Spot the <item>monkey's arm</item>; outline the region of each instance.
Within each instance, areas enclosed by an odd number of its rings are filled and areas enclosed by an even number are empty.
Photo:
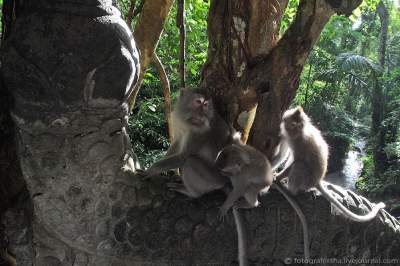
[[[173,141],[170,146],[165,155],[165,157],[170,157],[179,153],[180,151],[180,142],[176,141]]]
[[[185,157],[181,154],[176,154],[178,155],[173,155],[165,158],[153,164],[150,168],[146,170],[146,175],[149,176],[153,176],[160,173],[168,170],[175,169],[179,168],[183,166],[185,161]]]
[[[282,136],[279,145],[278,143],[277,149],[271,161],[272,169],[273,171],[279,167],[285,160],[287,160],[290,155],[290,151],[288,143],[282,139]]]
[[[237,182],[232,182],[233,184],[233,190],[229,193],[227,198],[221,207],[219,215],[222,220],[226,215],[228,211],[240,197],[244,195],[246,187],[244,183],[242,182],[241,181],[239,185]],[[239,177],[235,177],[233,178],[237,178]]]

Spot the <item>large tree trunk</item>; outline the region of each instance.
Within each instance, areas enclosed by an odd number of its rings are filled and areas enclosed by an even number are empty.
[[[203,68],[202,75],[202,86],[206,87],[213,97],[219,111],[229,122],[242,131],[247,139],[257,105],[257,90],[240,83],[251,59],[267,55],[275,45],[279,37],[280,22],[287,4],[288,0],[270,1],[260,0],[250,1],[244,0],[230,1],[224,0],[222,1],[212,1],[208,19],[208,31],[209,45],[207,61]]]
[[[11,110],[17,131],[18,155],[24,176],[34,203],[34,218],[33,222],[35,261],[36,265],[70,265],[113,266],[174,263],[184,265],[210,263],[229,265],[237,259],[236,233],[232,216],[223,224],[217,218],[218,208],[224,199],[224,193],[218,192],[193,200],[167,190],[165,178],[147,181],[133,175],[127,164],[129,157],[129,140],[125,130],[127,119],[127,99],[132,83],[137,79],[138,59],[131,35],[116,9],[112,7],[110,1],[81,0],[77,1],[32,1],[24,1],[23,12],[17,18],[16,25],[2,52],[2,73],[7,88],[14,98],[15,104]],[[311,229],[311,253],[313,257],[344,258],[395,258],[400,247],[400,224],[385,212],[372,222],[361,224],[349,222],[330,213],[330,205],[324,200],[309,193],[296,198],[304,210]],[[261,199],[263,207],[241,211],[245,219],[251,261],[259,265],[282,265],[283,258],[299,258],[302,250],[302,236],[300,224],[294,212],[281,195],[273,191]],[[370,208],[367,200],[340,190],[337,194],[356,210]],[[216,1],[210,13],[215,12]],[[21,261],[18,265],[31,265]]]

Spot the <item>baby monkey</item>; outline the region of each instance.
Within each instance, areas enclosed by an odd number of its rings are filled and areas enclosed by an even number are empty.
[[[219,154],[216,160],[216,166],[222,173],[230,178],[232,186],[233,187],[226,200],[221,207],[219,215],[223,220],[229,209],[233,206],[233,215],[237,214],[236,209],[241,208],[251,208],[259,206],[258,195],[261,193],[266,193],[272,187],[278,190],[286,199],[296,212],[301,222],[303,228],[304,246],[304,253],[305,259],[309,259],[309,235],[307,222],[305,216],[297,202],[291,197],[289,192],[280,184],[273,183],[273,176],[272,169],[276,167],[274,164],[272,167],[266,156],[256,149],[250,146],[239,143],[234,143],[224,148]],[[282,159],[275,160],[278,165]],[[281,150],[286,153],[286,149]],[[243,197],[241,201],[238,198]],[[240,232],[238,228],[238,233]]]
[[[220,152],[216,160],[216,166],[222,173],[230,178],[233,189],[228,195],[227,199],[220,208],[220,217],[223,219],[226,215],[229,209],[233,206],[236,208],[250,208],[259,206],[258,195],[261,191],[267,192],[273,181],[272,169],[269,161],[263,154],[254,148],[248,145],[238,144],[235,143],[227,146]],[[241,196],[245,200],[235,203]]]
[[[291,193],[295,195],[301,192],[307,191],[314,187],[318,189],[326,199],[336,206],[340,210],[349,218],[356,221],[363,222],[371,220],[376,216],[380,209],[385,207],[384,203],[380,203],[374,206],[371,212],[365,215],[357,215],[349,210],[333,196],[326,189],[321,183],[326,174],[328,161],[328,145],[317,128],[313,126],[310,120],[301,107],[297,107],[286,111],[283,116],[281,126],[281,133],[283,137],[282,141],[286,141],[290,150],[290,158],[286,164],[285,169],[276,176],[277,182],[286,177],[288,178],[288,188]]]

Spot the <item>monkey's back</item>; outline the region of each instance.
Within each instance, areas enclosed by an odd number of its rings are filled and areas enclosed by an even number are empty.
[[[305,173],[306,178],[309,178],[313,185],[314,186],[325,176],[327,168],[328,154],[328,146],[326,142],[323,138],[320,132],[317,128],[310,124],[304,128],[303,134],[300,135],[298,139],[291,142],[291,145],[293,145],[294,157],[295,161],[303,161],[307,167],[308,173]]]
[[[242,172],[246,172],[247,178],[250,178],[250,183],[257,186],[260,189],[271,185],[273,181],[273,177],[271,165],[267,157],[258,150],[253,147],[249,145],[242,145],[242,148],[250,155],[251,161],[247,166],[243,168]]]

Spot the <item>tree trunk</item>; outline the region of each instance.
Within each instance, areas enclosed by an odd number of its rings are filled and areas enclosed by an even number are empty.
[[[217,219],[218,208],[226,196],[221,192],[211,193],[199,199],[191,199],[167,190],[165,178],[145,181],[133,174],[126,163],[129,158],[129,140],[125,130],[127,119],[127,103],[130,87],[137,78],[138,63],[136,49],[127,27],[109,1],[92,0],[64,1],[24,1],[23,12],[17,19],[15,29],[2,50],[2,73],[7,88],[16,103],[11,109],[17,132],[18,153],[23,175],[33,199],[35,213],[33,222],[35,265],[101,266],[106,265],[180,264],[185,265],[206,263],[228,265],[235,263],[237,254],[235,225],[231,215],[224,224]],[[400,247],[400,224],[385,212],[373,222],[361,224],[351,222],[331,214],[329,204],[324,200],[309,193],[296,197],[306,214],[311,232],[311,257],[343,258],[395,258]],[[280,194],[272,191],[261,199],[263,207],[240,211],[244,216],[249,242],[249,259],[257,265],[281,265],[284,258],[301,258],[302,242],[301,226],[293,210]],[[367,199],[338,190],[336,195],[356,210],[370,208]],[[204,73],[212,74],[207,68]]]
[[[374,85],[372,99],[372,132],[374,143],[374,149],[373,153],[374,163],[374,174],[377,178],[384,173],[388,166],[388,159],[384,149],[386,143],[385,142],[386,129],[382,124],[384,116],[384,110],[385,102],[383,94],[382,87],[379,81],[377,80]],[[387,40],[387,36],[389,20],[389,13],[384,3],[381,1],[377,7],[377,12],[380,19],[381,25],[380,29],[378,54],[380,67],[381,66],[384,70],[385,64],[386,44]]]
[[[247,137],[251,127],[257,105],[257,92],[252,88],[248,88],[246,84],[241,83],[244,74],[252,58],[264,56],[268,54],[279,38],[280,22],[287,4],[287,0],[272,1],[260,0],[251,1],[243,0],[230,1],[225,0],[221,1],[212,1],[208,19],[208,36],[209,42],[208,57],[202,72],[202,84],[213,97],[219,112],[224,117]]]

